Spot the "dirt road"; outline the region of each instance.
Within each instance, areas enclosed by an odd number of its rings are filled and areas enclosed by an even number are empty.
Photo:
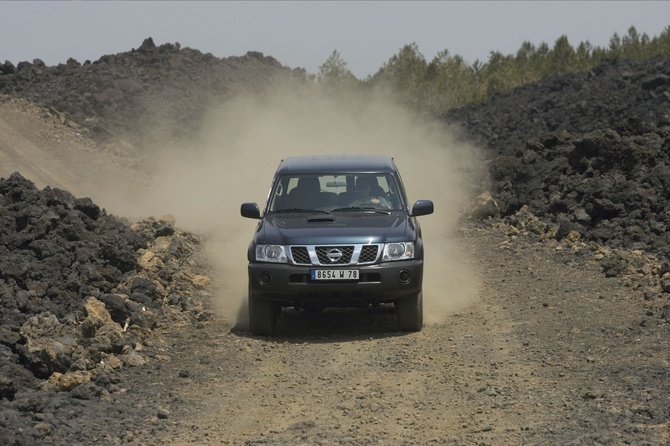
[[[144,403],[168,412],[167,418],[152,420],[156,444],[494,444],[662,444],[668,442],[668,354],[670,347],[666,327],[643,327],[640,296],[600,273],[597,263],[541,244],[511,240],[494,227],[470,227],[460,231],[461,242],[484,284],[480,301],[451,316],[445,323],[428,326],[421,333],[401,334],[395,330],[392,309],[342,310],[310,315],[285,311],[279,322],[279,335],[273,338],[252,337],[216,318],[197,327],[181,327],[166,333],[170,341],[148,370],[127,370],[127,378]]]

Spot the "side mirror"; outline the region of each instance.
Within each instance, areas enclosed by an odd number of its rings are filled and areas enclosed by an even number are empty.
[[[411,216],[418,216],[432,214],[434,210],[434,206],[432,200],[418,200],[414,205],[411,212]]]
[[[257,219],[261,219],[260,210],[258,206],[257,203],[242,203],[240,211],[242,216],[248,218]]]

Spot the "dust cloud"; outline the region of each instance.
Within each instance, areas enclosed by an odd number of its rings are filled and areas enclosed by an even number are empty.
[[[209,113],[198,138],[186,145],[158,150],[152,163],[152,178],[148,191],[133,198],[142,213],[158,216],[169,213],[175,216],[177,226],[205,235],[207,251],[217,268],[215,281],[220,309],[225,317],[246,327],[247,269],[246,251],[258,221],[240,217],[240,203],[257,202],[262,209],[267,198],[273,174],[282,158],[293,155],[333,154],[384,154],[394,157],[403,178],[410,202],[420,199],[433,199],[436,213],[420,218],[425,241],[424,306],[427,324],[439,322],[448,314],[465,306],[478,296],[477,278],[467,267],[453,236],[460,210],[470,202],[469,188],[477,163],[477,150],[451,136],[442,124],[419,118],[388,101],[366,98],[364,102],[331,98],[322,93],[303,88],[299,93],[285,87],[276,93],[236,98]]]

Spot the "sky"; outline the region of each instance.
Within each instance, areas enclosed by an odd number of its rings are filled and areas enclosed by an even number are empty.
[[[573,47],[586,40],[594,46],[607,47],[613,34],[626,35],[631,26],[651,37],[657,36],[670,25],[670,1],[493,1],[241,1],[37,1],[0,1],[0,63],[8,61],[14,64],[39,58],[50,67],[74,58],[80,62],[97,60],[104,55],[125,52],[139,47],[146,38],[151,37],[156,45],[175,43],[219,57],[241,56],[252,50],[275,58],[284,66],[303,69],[314,75],[333,52],[337,51],[355,76],[362,80],[374,74],[405,45],[414,43],[428,62],[443,50],[463,57],[466,63],[486,62],[493,51],[514,55],[524,42],[553,45],[564,34]]]

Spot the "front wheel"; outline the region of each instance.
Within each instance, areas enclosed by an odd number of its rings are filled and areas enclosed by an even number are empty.
[[[423,327],[423,312],[422,293],[421,290],[418,294],[395,301],[395,305],[397,316],[397,321],[399,330],[404,331],[421,331]]]
[[[248,299],[249,319],[249,328],[251,333],[255,335],[271,335],[275,332],[276,317],[275,306],[269,301],[259,296],[249,293]]]

